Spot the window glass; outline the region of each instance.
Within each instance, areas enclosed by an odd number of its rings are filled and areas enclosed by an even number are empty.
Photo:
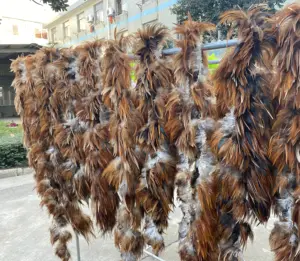
[[[118,15],[122,14],[122,0],[116,0],[116,14]]]
[[[103,3],[102,1],[98,3],[94,6],[94,11],[95,21],[97,22],[104,21],[104,12]]]
[[[67,21],[63,23],[63,30],[64,38],[70,37],[70,25],[69,21]]]
[[[51,35],[53,44],[55,41],[56,43],[57,37],[56,32],[56,28],[52,28],[51,31]]]
[[[84,30],[85,28],[85,19],[84,12],[83,12],[77,15],[77,26],[78,32],[80,32]]]
[[[13,35],[19,35],[18,26],[19,25],[13,25]]]

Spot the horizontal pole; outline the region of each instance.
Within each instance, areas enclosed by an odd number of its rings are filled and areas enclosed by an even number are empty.
[[[202,46],[202,50],[206,51],[210,50],[214,50],[226,48],[230,47],[235,46],[239,43],[237,39],[231,39],[233,40],[228,40],[215,42],[204,44]],[[181,50],[181,48],[170,48],[168,49],[163,49],[161,54],[168,55],[166,56],[171,55],[179,53]],[[138,60],[139,58],[139,56],[132,54],[128,54],[128,57],[132,60]],[[217,64],[221,61],[210,61],[210,64]]]
[[[180,52],[181,52],[181,48],[168,48],[170,49],[166,49],[162,50],[162,53],[165,55],[171,55],[176,54]]]
[[[216,64],[220,64],[221,61],[219,60],[211,60],[207,62],[212,65]]]
[[[238,45],[239,41],[237,39],[234,39],[230,40],[220,41],[204,44],[202,47],[202,49],[207,51],[209,50],[213,50],[226,48]]]
[[[144,254],[145,253],[155,259],[161,261],[166,261],[162,259],[157,256],[146,250],[144,250]]]
[[[138,60],[139,58],[139,56],[132,54],[127,54],[127,56],[128,56],[130,60]]]
[[[215,42],[204,44],[202,46],[202,50],[206,51],[211,50],[221,49],[230,47],[235,46],[238,44],[238,40],[236,39],[231,39],[233,40],[228,40]],[[182,50],[179,48],[168,48],[170,49],[166,49],[162,50],[162,53],[165,55],[172,55],[180,52]]]

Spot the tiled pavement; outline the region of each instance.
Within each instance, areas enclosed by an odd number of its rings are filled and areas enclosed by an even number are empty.
[[[58,260],[54,255],[49,240],[49,234],[48,229],[50,221],[46,212],[39,207],[39,199],[35,193],[33,179],[31,175],[0,179],[0,260],[13,261],[53,261]],[[119,252],[115,249],[112,238],[108,236],[104,239],[99,237],[88,244],[80,237],[81,257],[81,261],[120,261]],[[268,238],[274,220],[272,219],[266,227],[261,226],[254,228],[255,236],[255,240],[253,244],[249,244],[245,253],[245,260],[250,261],[272,261],[272,254],[269,249]],[[165,236],[166,248],[160,258],[166,261],[179,261],[179,257],[177,251],[177,230],[181,215],[180,211],[177,208],[171,216],[169,228]],[[73,261],[77,261],[75,237],[70,246],[72,253]],[[154,259],[148,256],[143,256],[142,261],[149,261]]]

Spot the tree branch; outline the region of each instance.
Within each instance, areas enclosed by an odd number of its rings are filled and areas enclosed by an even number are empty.
[[[42,4],[35,1],[36,0],[30,0],[37,4],[41,6],[42,6]]]

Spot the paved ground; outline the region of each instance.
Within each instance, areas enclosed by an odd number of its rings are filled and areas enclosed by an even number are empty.
[[[27,175],[3,179],[0,180],[0,260],[11,261],[53,261],[58,260],[54,256],[49,240],[48,226],[50,221],[46,211],[39,207],[39,199],[35,194],[33,180],[31,175]],[[92,240],[89,245],[84,240],[80,239],[82,261],[120,261],[119,254],[113,245],[113,241],[109,236],[105,239],[97,238],[96,240]],[[254,229],[256,241],[248,246],[245,255],[245,260],[250,261],[272,261],[272,254],[269,250],[268,242],[268,238],[272,225],[273,219],[270,223],[267,227],[258,227]],[[177,209],[172,215],[170,222],[170,227],[165,238],[167,247],[161,258],[167,261],[179,261],[177,250],[177,225],[180,220],[180,213]],[[73,261],[76,261],[75,238],[70,245],[73,257]],[[146,261],[155,260],[150,257],[145,256],[142,260]]]
[[[32,174],[33,172],[33,170],[27,167],[23,167],[25,168],[17,168],[5,169],[1,169],[0,172],[0,179],[3,179],[11,177],[26,175]]]

